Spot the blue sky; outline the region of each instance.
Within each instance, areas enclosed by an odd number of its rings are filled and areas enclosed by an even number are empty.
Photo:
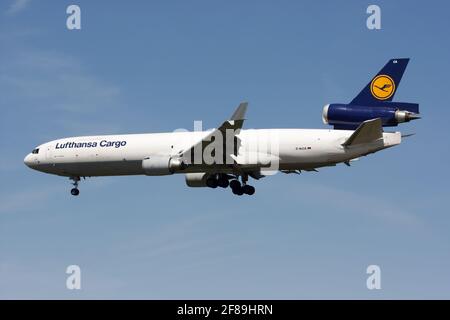
[[[157,298],[370,298],[450,298],[450,220],[447,204],[449,193],[449,89],[450,57],[448,3],[444,1],[411,5],[410,1],[225,1],[74,1],[10,0],[0,4],[0,85],[1,89],[0,226],[0,298]],[[361,159],[350,168],[343,165],[297,176],[280,174],[254,183],[257,191],[253,197],[236,197],[228,190],[188,189],[182,175],[166,177],[117,177],[95,178],[82,181],[80,197],[71,197],[69,180],[29,170],[23,163],[24,156],[36,145],[56,138],[75,135],[170,131],[179,128],[193,129],[193,120],[203,120],[205,127],[213,127],[229,116],[241,100],[249,101],[247,128],[326,128],[320,119],[323,105],[330,102],[349,102],[390,57],[411,57],[410,63],[394,100],[420,103],[423,119],[398,127],[403,133],[417,133],[397,147]],[[372,32],[366,28],[366,7],[374,2],[382,8],[382,30]],[[82,31],[66,30],[66,7],[74,2],[82,8]],[[74,263],[82,269],[82,291],[67,291],[65,268]],[[366,267],[372,263],[381,266],[382,290],[366,289]]]

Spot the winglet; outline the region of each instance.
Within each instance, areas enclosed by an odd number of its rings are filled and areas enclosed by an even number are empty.
[[[341,146],[347,147],[353,145],[364,143],[370,143],[382,138],[382,122],[380,118],[375,118],[377,119],[367,120],[361,123],[360,125],[352,134]]]
[[[242,102],[235,111],[231,117],[230,120],[242,120],[246,119],[244,117],[247,109],[248,103],[246,102]]]

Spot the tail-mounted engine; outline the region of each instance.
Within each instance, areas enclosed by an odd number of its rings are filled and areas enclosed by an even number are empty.
[[[362,106],[350,104],[329,104],[324,106],[322,115],[323,123],[333,125],[335,129],[355,129],[363,122],[367,120],[378,118],[382,119],[382,127],[389,127],[396,126],[400,123],[407,122],[420,118],[419,111],[419,105],[414,103],[389,102],[385,102],[378,105],[368,106]]]

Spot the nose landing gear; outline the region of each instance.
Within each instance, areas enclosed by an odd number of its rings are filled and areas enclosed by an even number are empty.
[[[79,192],[78,186],[79,180],[80,182],[80,177],[72,177],[69,179],[73,180],[72,186],[73,184],[74,188],[72,188],[70,192],[71,192],[71,195],[76,196],[78,196],[80,191]]]

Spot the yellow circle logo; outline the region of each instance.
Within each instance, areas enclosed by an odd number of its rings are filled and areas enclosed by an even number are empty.
[[[392,78],[386,75],[379,75],[372,80],[370,88],[371,90],[372,95],[376,98],[380,100],[385,100],[391,97],[395,91],[395,84]]]

